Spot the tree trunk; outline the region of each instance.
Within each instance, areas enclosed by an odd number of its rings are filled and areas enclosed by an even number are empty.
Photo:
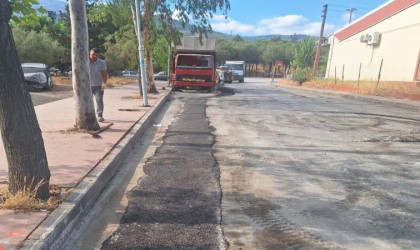
[[[143,34],[142,39],[144,46],[144,54],[147,74],[146,74],[148,85],[148,93],[158,93],[154,80],[153,66],[152,53],[152,23],[154,19],[155,5],[154,0],[145,0],[145,4],[144,17],[142,24],[143,24]]]
[[[41,132],[31,98],[18,57],[10,27],[8,23],[11,17],[11,8],[9,0],[0,0],[0,109],[0,128],[9,168],[9,191],[13,194],[26,189],[34,190],[37,184],[41,184],[37,190],[36,197],[45,200],[49,197],[49,190],[50,172]]]
[[[76,127],[80,129],[95,130],[99,129],[100,127],[96,119],[93,97],[90,85],[89,56],[87,19],[86,14],[86,4],[85,0],[69,0],[69,8],[71,24],[71,31],[72,35],[71,37],[72,67],[72,80],[75,103],[76,123]]]

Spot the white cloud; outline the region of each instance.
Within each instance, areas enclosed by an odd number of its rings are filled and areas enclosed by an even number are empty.
[[[251,25],[243,24],[235,20],[229,18],[225,19],[225,16],[221,15],[215,15],[212,19],[213,22],[211,24],[213,30],[227,34],[241,34],[252,33],[252,32],[255,28],[255,27]]]
[[[321,26],[321,22],[310,22],[304,17],[300,15],[289,15],[263,19],[254,25],[241,23],[228,17],[226,20],[224,16],[219,15],[215,15],[212,20],[211,23],[213,30],[228,34],[251,35],[265,35],[274,34],[281,35],[302,34],[317,36],[319,36]],[[333,25],[325,24],[324,34],[330,34],[337,28]]]

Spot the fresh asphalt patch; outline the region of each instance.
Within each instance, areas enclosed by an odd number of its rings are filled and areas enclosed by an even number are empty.
[[[215,139],[211,133],[212,129],[206,116],[206,98],[192,98],[185,101],[182,111],[169,127],[163,139],[163,144],[144,166],[144,176],[138,181],[138,185],[129,193],[129,202],[128,207],[121,220],[120,225],[116,232],[103,243],[102,249],[222,249],[227,247],[220,227],[221,219],[221,190],[219,181],[220,171],[212,152]]]

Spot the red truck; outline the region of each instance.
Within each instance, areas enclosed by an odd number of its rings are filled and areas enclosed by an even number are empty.
[[[216,84],[216,77],[215,73],[216,57],[215,45],[216,37],[202,38],[202,44],[197,36],[185,36],[181,39],[182,44],[175,47],[175,51],[172,63],[173,72],[171,77],[172,89],[175,91],[181,89],[205,89],[209,92],[213,91]]]

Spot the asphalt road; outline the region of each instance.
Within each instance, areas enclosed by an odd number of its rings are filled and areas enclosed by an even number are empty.
[[[339,95],[326,95],[308,90],[275,87],[269,83],[271,79],[247,78],[245,83],[226,84],[220,91],[212,94],[198,91],[174,92],[171,100],[130,156],[97,205],[95,210],[81,225],[81,230],[73,236],[73,243],[67,243],[67,250],[75,247],[113,249],[358,249],[420,249],[420,216],[419,203],[420,115],[417,111],[360,100],[346,99]]]
[[[208,100],[207,116],[215,130],[214,154],[221,170],[222,204],[222,226],[225,238],[233,249],[420,249],[420,239],[419,181],[420,175],[420,114],[416,111],[359,100],[346,99],[338,95],[324,95],[314,91],[270,86],[269,80],[259,79],[247,79],[246,83],[228,85],[235,89],[235,95]]]

